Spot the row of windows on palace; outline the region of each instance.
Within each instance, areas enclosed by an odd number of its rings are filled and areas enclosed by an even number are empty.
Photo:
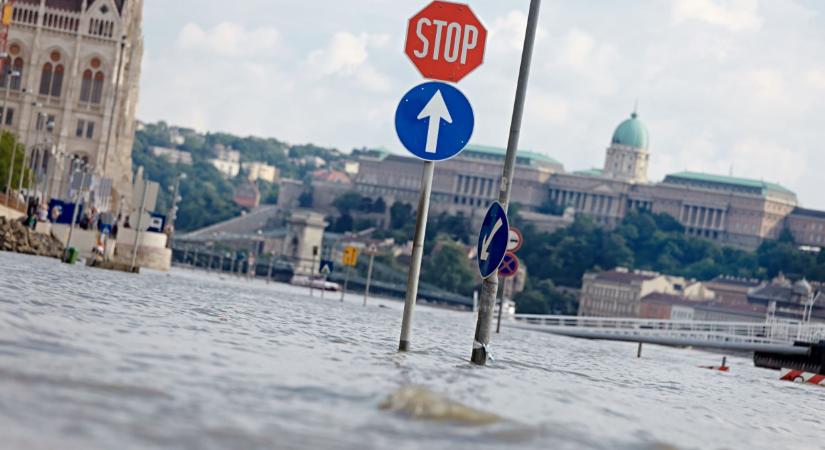
[[[93,139],[95,135],[95,122],[90,120],[82,119],[78,119],[75,131],[75,137],[80,138]],[[49,131],[49,127],[48,124],[54,124],[56,119],[55,115],[41,115],[37,117],[36,130],[39,131]],[[15,108],[9,108],[6,114],[4,108],[0,107],[0,122],[8,126],[13,126]]]
[[[42,66],[38,93],[42,96],[47,96],[59,99],[63,93],[63,85],[65,69],[61,54],[56,51],[51,53],[50,60]],[[101,104],[105,75],[101,69],[100,59],[94,58],[90,61],[89,68],[83,71],[79,101],[82,103]],[[3,71],[0,75],[0,87],[21,91],[25,65],[22,57],[15,57],[12,61],[10,70]],[[14,47],[11,52],[14,53]]]

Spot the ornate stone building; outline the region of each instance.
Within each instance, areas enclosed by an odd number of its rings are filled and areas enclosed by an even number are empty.
[[[752,179],[692,172],[684,172],[667,175],[663,181],[656,183],[647,182],[647,171],[649,138],[647,129],[634,111],[631,118],[621,123],[614,133],[606,154],[604,169],[556,174],[548,182],[550,200],[560,205],[574,207],[577,214],[591,216],[596,223],[613,227],[631,210],[644,210],[672,215],[684,226],[688,234],[702,237],[745,248],[755,248],[765,239],[777,239],[784,228],[790,230],[798,244],[819,247],[825,246],[825,213],[799,208],[796,194],[778,184]]]
[[[436,164],[431,201],[433,212],[462,213],[467,216],[481,217],[489,203],[498,198],[505,153],[504,149],[474,145],[470,145],[457,157]],[[389,206],[396,201],[417,205],[419,197],[423,163],[415,158],[390,154],[382,151],[376,151],[370,156],[362,157],[359,163],[359,172],[355,178],[356,189],[365,196],[382,197]],[[532,208],[540,206],[547,197],[546,184],[552,174],[562,172],[564,167],[553,159],[541,153],[519,150],[516,163],[517,167],[512,196],[515,201]]]
[[[755,248],[765,239],[776,239],[784,229],[788,229],[800,245],[822,248],[825,244],[825,212],[800,208],[795,193],[778,184],[753,179],[689,172],[669,174],[660,182],[648,182],[648,168],[650,161],[648,130],[635,112],[616,128],[606,152],[603,168],[566,173],[561,164],[540,153],[519,151],[512,201],[522,206],[522,220],[529,220],[546,229],[571,223],[569,218],[539,214],[539,210],[554,209],[591,217],[597,224],[608,227],[616,226],[630,210],[642,210],[669,214],[678,220],[689,234],[744,248]],[[489,203],[497,198],[505,150],[471,145],[456,158],[437,164],[432,195],[432,210],[480,217]],[[417,205],[422,165],[418,159],[377,151],[360,159],[360,171],[355,178],[355,188],[364,195],[384,198],[387,206],[396,201]]]
[[[29,149],[37,148],[47,156],[39,158],[44,175],[52,183],[44,183],[52,197],[65,196],[69,178],[69,158],[75,156],[85,161],[94,175],[95,203],[104,209],[123,194],[128,203],[131,193],[131,157],[143,46],[141,29],[143,0],[16,0],[7,43],[10,77],[0,76],[1,95],[6,111],[2,118],[3,127],[13,130]]]

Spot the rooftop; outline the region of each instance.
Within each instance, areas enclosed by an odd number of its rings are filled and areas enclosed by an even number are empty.
[[[613,271],[600,272],[595,274],[595,278],[600,281],[605,281],[617,283],[629,283],[635,281],[647,281],[656,278],[661,275],[650,273],[646,273],[622,271],[613,270]]]
[[[552,164],[561,166],[561,163],[553,158],[541,153],[528,150],[519,149],[517,152],[517,158],[519,163],[531,165],[538,163]],[[492,156],[503,160],[506,155],[506,149],[498,147],[470,144],[463,150],[462,155],[469,156],[474,154]]]
[[[667,175],[664,182],[691,183],[707,183],[746,189],[752,190],[759,193],[764,196],[769,192],[795,196],[794,192],[778,184],[757,180],[737,177],[686,171]]]
[[[797,207],[792,211],[792,215],[804,216],[809,217],[825,219],[825,211],[821,211],[802,208],[801,207]]]
[[[597,177],[602,176],[604,172],[603,169],[597,168],[593,168],[591,169],[581,170],[573,172],[573,174],[578,175]]]
[[[701,302],[693,301],[681,296],[663,293],[655,292],[647,295],[641,299],[642,302],[662,304],[668,305],[685,306],[693,307],[702,303]]]

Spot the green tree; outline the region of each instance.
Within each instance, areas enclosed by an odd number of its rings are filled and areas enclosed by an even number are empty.
[[[445,240],[440,240],[432,255],[426,258],[422,273],[422,280],[444,290],[470,296],[477,283],[476,275],[471,267],[464,246],[458,243]]]
[[[23,167],[25,155],[25,147],[19,143],[15,135],[8,131],[3,131],[0,135],[0,188],[4,193],[8,183],[8,174],[13,158],[12,190],[16,190],[20,180],[20,168]],[[31,173],[27,168],[23,173],[23,177],[24,185],[30,181]]]
[[[406,203],[398,202],[394,202],[390,209],[390,226],[395,229],[401,229],[408,225],[414,219],[412,206]]]

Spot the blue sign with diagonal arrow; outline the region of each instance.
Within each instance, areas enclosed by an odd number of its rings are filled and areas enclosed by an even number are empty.
[[[506,253],[509,240],[509,225],[506,213],[500,203],[495,202],[489,207],[480,231],[477,247],[477,259],[481,276],[482,278],[486,278],[495,273],[498,269]]]
[[[395,123],[397,134],[405,148],[418,158],[430,161],[439,161],[448,159],[460,153],[468,144],[474,130],[474,114],[469,101],[463,93],[449,84],[438,82],[427,82],[417,86],[405,94],[396,110]]]

